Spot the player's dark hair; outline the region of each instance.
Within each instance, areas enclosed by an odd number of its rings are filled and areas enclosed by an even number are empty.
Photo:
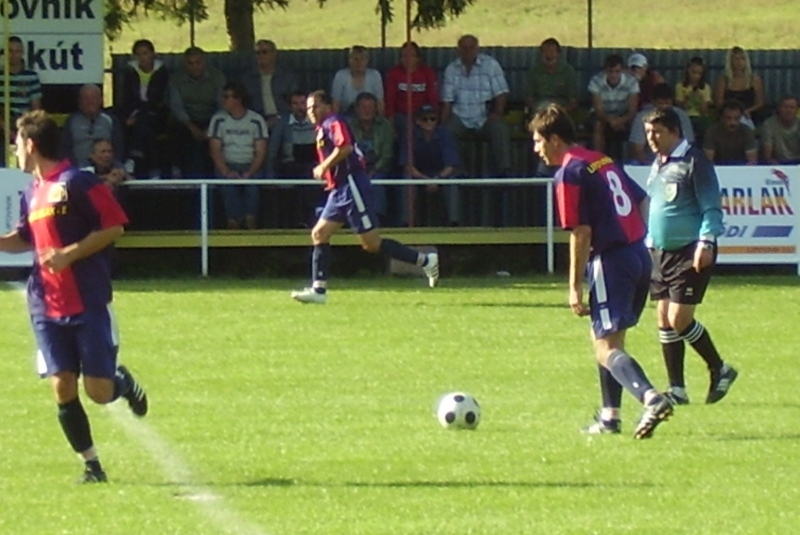
[[[333,105],[333,101],[331,97],[325,90],[320,89],[310,93],[307,97],[316,101],[320,101],[324,104],[331,106]]]
[[[670,106],[661,106],[653,109],[645,115],[644,122],[647,124],[664,126],[668,131],[675,132],[682,134],[681,123],[680,118],[676,111]]]
[[[223,88],[223,92],[230,92],[234,98],[240,100],[240,101],[244,107],[248,107],[250,98],[247,90],[243,83],[238,81],[230,81],[225,84]]]
[[[706,80],[707,72],[703,58],[698,56],[696,56],[689,59],[685,67],[682,85],[685,87],[690,87],[691,83],[689,79],[689,71],[692,66],[697,66],[702,67],[702,73],[700,78],[696,85],[697,89],[703,90],[707,84]]]
[[[47,159],[56,161],[60,159],[60,148],[61,136],[59,128],[55,121],[44,110],[36,110],[25,113],[17,119],[16,125],[18,134],[22,140],[31,140],[40,156]]]
[[[653,93],[652,100],[673,100],[673,93],[672,89],[669,84],[665,83],[658,83],[653,88]]]
[[[621,55],[617,54],[609,54],[604,61],[604,68],[607,69],[614,68],[618,66],[624,66],[624,61]]]
[[[546,140],[550,140],[553,135],[557,136],[567,144],[571,144],[575,142],[576,137],[574,124],[566,109],[559,105],[553,103],[539,109],[529,124],[529,131],[537,133]]]
[[[541,50],[546,46],[552,45],[556,47],[556,48],[560,53],[561,49],[561,46],[559,42],[556,38],[552,37],[548,37],[541,42],[540,46],[540,50]]]
[[[147,39],[139,39],[134,42],[132,46],[132,53],[135,54],[137,50],[141,47],[147,48],[150,52],[155,53],[155,48],[153,42]]]

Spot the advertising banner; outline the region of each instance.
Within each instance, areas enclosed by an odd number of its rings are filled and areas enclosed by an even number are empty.
[[[2,218],[0,222],[0,235],[4,235],[15,228],[19,218],[20,198],[27,185],[33,180],[32,176],[17,169],[0,168],[0,207],[2,207]],[[32,253],[8,254],[0,252],[0,267],[26,267],[32,265]]]

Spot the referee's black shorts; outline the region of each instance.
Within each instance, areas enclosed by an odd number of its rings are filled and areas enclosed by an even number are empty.
[[[700,304],[710,281],[711,276],[717,257],[717,250],[715,245],[713,252],[714,262],[699,273],[693,268],[694,255],[697,248],[697,242],[693,242],[680,249],[672,251],[660,249],[650,249],[652,261],[652,273],[650,287],[650,300],[662,300],[668,298],[670,302],[693,305]]]

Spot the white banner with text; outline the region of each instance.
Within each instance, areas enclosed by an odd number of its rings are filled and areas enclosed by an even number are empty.
[[[17,169],[0,168],[0,201],[3,216],[0,222],[0,235],[4,235],[15,229],[20,215],[20,199],[25,189],[33,179],[32,175],[23,172]],[[32,253],[10,254],[0,252],[0,267],[26,267],[32,265]]]

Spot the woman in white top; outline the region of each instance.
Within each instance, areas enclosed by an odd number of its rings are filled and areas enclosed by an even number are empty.
[[[384,94],[382,77],[378,71],[367,67],[369,58],[367,49],[363,46],[357,45],[350,49],[348,59],[349,67],[337,71],[333,79],[331,95],[335,112],[344,114],[351,113],[358,95],[364,92],[370,93],[375,96],[378,102],[378,111],[380,115],[384,115]]]

